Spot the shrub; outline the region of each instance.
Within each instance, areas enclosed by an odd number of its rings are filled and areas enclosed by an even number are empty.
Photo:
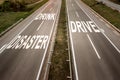
[[[4,1],[2,5],[0,7],[0,11],[4,12],[7,11],[15,11],[15,12],[19,11],[23,11],[27,8],[26,7],[24,2],[14,1],[16,2],[8,1]]]

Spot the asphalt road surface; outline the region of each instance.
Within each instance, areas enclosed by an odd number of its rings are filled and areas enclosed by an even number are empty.
[[[112,2],[108,0],[98,0],[96,1],[101,1],[109,7],[111,7],[111,8],[119,11],[120,13],[120,5]]]
[[[120,80],[120,34],[110,27],[110,25],[105,22],[95,14],[94,13],[94,12],[80,0],[66,0],[66,4],[68,17],[69,30],[70,36],[70,40],[72,52],[73,65],[74,73],[75,80]]]
[[[39,80],[39,78],[42,72],[41,71],[43,67],[44,62],[52,35],[53,32],[55,27],[57,27],[58,17],[60,10],[61,4],[61,0],[49,0],[49,2],[48,2],[40,8],[27,18],[3,36],[0,39],[0,80]]]

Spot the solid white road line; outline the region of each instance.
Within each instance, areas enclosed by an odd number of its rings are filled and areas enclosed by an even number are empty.
[[[36,31],[38,31],[41,27],[43,25],[44,21],[43,20],[39,26]]]
[[[105,22],[100,18],[98,19],[103,22]]]
[[[111,28],[109,24],[108,26],[107,22],[105,25],[109,28]]]
[[[87,36],[92,46],[95,51],[96,55],[97,55],[98,59],[102,59],[101,58],[96,48],[95,47],[95,46],[92,41],[89,35],[87,33]]]
[[[40,65],[39,70],[37,75],[36,80],[39,80],[39,75],[40,77],[41,72],[44,62],[47,52],[50,41],[51,37],[52,37],[52,33],[54,29],[54,26],[56,22],[57,17],[59,13],[60,7],[58,7],[57,11],[56,15],[57,14],[56,18],[53,23],[51,33],[50,31],[50,36],[48,41],[47,46],[44,53],[43,58]]]
[[[0,50],[0,54],[4,51],[7,45],[6,45],[2,46],[2,48]]]
[[[77,16],[78,18],[79,16],[79,15],[77,11],[75,12]]]
[[[99,30],[100,28],[94,21],[87,13],[80,5],[79,2],[78,2],[75,0],[76,4],[80,7],[85,14],[93,21],[98,28]],[[119,54],[120,52],[120,51],[114,44],[107,36],[105,33],[101,32],[105,37],[113,46],[118,52]]]
[[[74,50],[73,43],[72,34],[71,33],[69,28],[70,38],[71,46],[72,49],[73,61],[74,66],[75,70],[75,76],[76,78],[74,79],[79,80],[78,76],[78,72],[76,62],[75,58],[76,60],[75,55],[75,51]],[[67,7],[68,20],[69,27],[70,29],[70,23],[69,25],[70,18],[68,8],[68,7],[67,3],[68,5],[67,1],[68,1],[70,0],[66,0],[66,9]]]
[[[113,32],[118,36],[120,36],[120,34],[118,32],[114,30]]]
[[[31,20],[20,32],[12,39],[12,41],[25,30],[34,20],[35,19]],[[40,12],[44,11],[50,4],[50,3],[44,7]],[[3,48],[5,49],[1,51],[1,48],[0,50],[0,54],[7,48]],[[8,43],[9,44],[4,44],[7,45],[6,47],[10,44]],[[36,15],[39,16],[39,15],[40,14]]]
[[[97,18],[99,17],[95,14],[95,15]]]

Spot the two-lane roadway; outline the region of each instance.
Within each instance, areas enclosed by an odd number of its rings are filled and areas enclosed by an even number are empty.
[[[39,76],[40,77],[42,72],[41,71],[43,67],[44,61],[45,61],[48,49],[51,39],[52,35],[54,31],[55,27],[57,27],[57,24],[59,16],[61,4],[61,0],[49,0],[47,3],[40,8],[27,18],[3,36],[0,39],[0,80],[39,80]]]
[[[120,41],[120,37],[119,33],[118,33],[111,28],[110,27],[110,26],[96,15],[80,0],[66,0],[66,4],[68,17],[68,24],[69,29],[70,39],[71,48],[72,52],[73,66],[75,80],[119,80],[120,78]]]

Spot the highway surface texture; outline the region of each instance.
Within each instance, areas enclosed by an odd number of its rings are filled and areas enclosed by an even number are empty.
[[[119,80],[120,78],[120,34],[115,31],[106,23],[91,11],[88,6],[85,5],[82,1],[78,0],[66,0],[68,18],[69,30],[70,36],[70,40],[72,52],[73,64],[75,80]]]
[[[44,62],[47,52],[54,28],[58,26],[56,24],[58,21],[58,17],[60,10],[61,4],[61,0],[49,0],[49,2],[48,2],[31,15],[19,24],[16,26],[2,37],[0,39],[0,48],[1,46],[0,53],[0,80],[39,80],[40,74],[41,76],[41,71],[43,67]],[[54,14],[56,15],[52,15],[52,17],[48,19],[43,17],[42,17],[43,19],[42,20],[40,16],[43,14]]]
[[[66,0],[66,8],[68,20],[68,23],[70,42],[72,54],[73,70],[73,74],[74,80],[120,80],[120,34],[115,30],[107,23],[98,16],[86,5],[80,0]],[[59,17],[61,4],[61,0],[49,0],[48,2],[19,24],[0,38],[0,80],[42,80],[41,77],[43,66],[46,59],[47,52],[49,52],[49,48],[52,37],[54,30],[57,26],[57,24]],[[47,15],[52,14],[50,18],[48,15],[49,19],[46,19],[43,15],[43,14]]]

